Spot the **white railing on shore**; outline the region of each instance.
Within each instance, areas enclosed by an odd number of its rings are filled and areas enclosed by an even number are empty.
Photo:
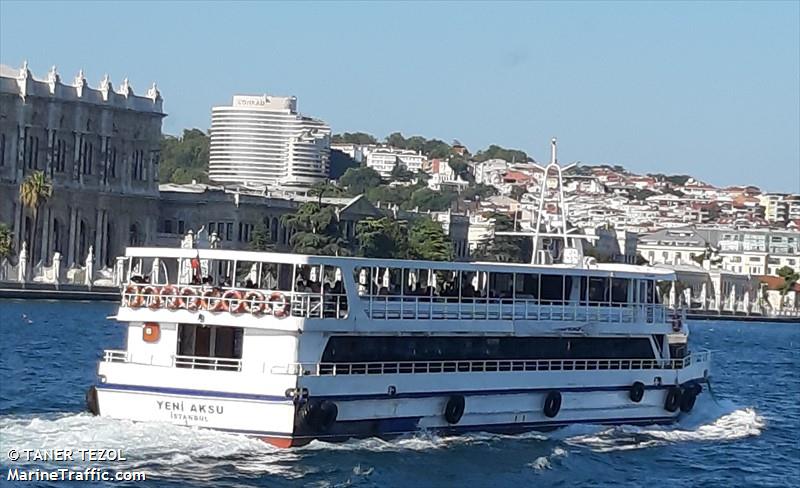
[[[296,363],[271,368],[270,373],[303,376],[368,375],[453,373],[498,372],[561,371],[630,370],[667,369],[671,370],[687,368],[692,364],[709,362],[710,358],[710,351],[701,351],[679,359],[563,359],[509,360],[390,362],[332,363]]]
[[[665,323],[670,315],[666,306],[659,304],[638,304],[584,301],[557,301],[536,299],[428,297],[363,296],[361,299],[366,315],[372,319],[425,320],[519,320],[588,321],[622,323]]]

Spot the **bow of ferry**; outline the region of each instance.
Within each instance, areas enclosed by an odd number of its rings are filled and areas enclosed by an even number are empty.
[[[456,434],[467,431],[514,432],[552,428],[574,423],[641,424],[670,422],[691,409],[711,369],[708,351],[689,352],[687,326],[660,303],[657,282],[675,279],[669,271],[625,265],[595,265],[590,267],[431,262],[324,257],[217,250],[128,248],[122,298],[115,320],[128,329],[125,350],[107,350],[99,363],[97,384],[87,392],[88,407],[96,414],[116,418],[209,428],[255,436],[284,448],[318,439],[335,441],[354,437],[399,435],[424,430]]]

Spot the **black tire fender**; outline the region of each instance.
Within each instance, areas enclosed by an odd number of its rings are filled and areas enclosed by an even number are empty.
[[[543,411],[544,415],[549,418],[553,418],[557,416],[560,410],[562,402],[562,397],[560,392],[556,390],[551,390],[547,395],[544,402]]]
[[[454,425],[460,421],[464,413],[465,407],[465,398],[461,395],[452,395],[448,400],[444,410],[444,418],[449,424]]]
[[[629,390],[629,394],[630,400],[635,403],[639,403],[643,398],[645,391],[645,385],[641,382],[637,381],[632,384]]]

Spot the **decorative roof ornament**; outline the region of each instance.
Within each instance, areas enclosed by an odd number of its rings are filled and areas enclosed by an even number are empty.
[[[56,65],[53,65],[48,73],[47,78],[47,82],[49,86],[49,90],[51,95],[55,95],[56,87],[61,81],[60,76],[57,71]]]
[[[151,86],[146,93],[146,96],[154,101],[154,102],[160,99],[161,99],[161,95],[158,89],[157,90],[157,85],[154,81]]]
[[[86,81],[83,69],[80,69],[78,75],[74,78],[73,84],[76,89],[78,97],[82,97],[83,90],[87,85],[87,81]]]
[[[107,101],[109,93],[113,91],[113,87],[109,75],[106,73],[101,81],[100,88],[104,101]]]
[[[31,72],[30,72],[27,60],[24,60],[21,68],[19,74],[19,78],[24,79],[30,78],[31,76]]]
[[[121,84],[119,93],[126,97],[132,96],[133,95],[133,91],[131,87],[130,86],[128,78],[126,77]]]

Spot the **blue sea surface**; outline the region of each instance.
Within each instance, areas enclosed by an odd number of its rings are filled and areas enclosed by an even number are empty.
[[[136,423],[93,417],[84,411],[84,392],[95,380],[96,363],[103,349],[124,348],[125,327],[105,317],[116,313],[115,303],[22,301],[0,300],[0,486],[22,484],[5,480],[10,467],[50,469],[85,466],[80,463],[12,463],[6,456],[10,449],[40,448],[53,449],[122,449],[127,461],[90,465],[115,470],[136,469],[147,473],[147,486],[281,487],[286,486],[338,487],[434,487],[607,486],[640,488],[644,485],[754,487],[784,487],[800,485],[800,324],[692,322],[691,345],[713,350],[713,396],[704,391],[693,412],[673,426],[632,427],[573,426],[551,432],[511,436],[476,434],[459,437],[417,436],[388,441],[376,439],[355,440],[340,444],[313,443],[303,448],[282,450],[248,438],[218,432],[159,424]],[[41,482],[32,486],[64,486],[64,482]]]

